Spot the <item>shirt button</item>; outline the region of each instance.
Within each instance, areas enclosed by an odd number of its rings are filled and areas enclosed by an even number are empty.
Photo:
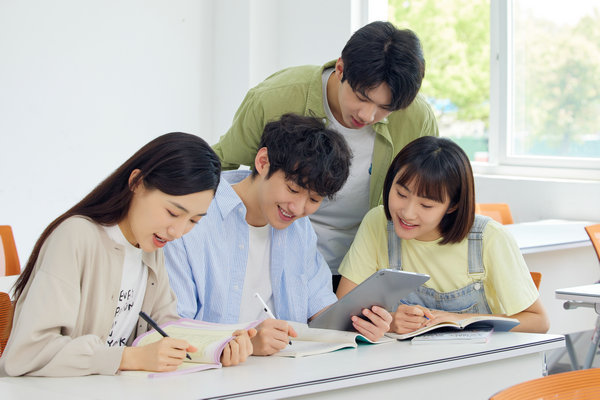
[[[239,290],[239,286],[238,285],[234,285],[234,290]]]
[[[481,286],[481,285],[478,281],[476,284],[475,282],[474,289],[476,290],[480,290]]]
[[[244,245],[242,244],[240,244],[239,247],[240,249],[244,249]]]

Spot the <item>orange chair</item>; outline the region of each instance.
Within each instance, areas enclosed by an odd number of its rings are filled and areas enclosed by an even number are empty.
[[[596,224],[594,225],[586,226],[585,229],[588,235],[589,236],[600,262],[600,224]]]
[[[0,237],[1,241],[0,245],[3,247],[4,261],[5,259],[4,265],[0,264],[0,276],[16,275],[20,274],[20,264],[12,230],[10,226],[6,225],[0,225]]]
[[[8,294],[0,291],[0,356],[1,356],[7,343],[12,325],[13,307],[11,300]]]
[[[504,225],[510,224],[514,223],[508,204],[504,203],[476,203],[475,208],[475,213],[478,214],[488,216]]]
[[[539,272],[530,272],[532,278],[537,289],[539,290],[540,285],[542,276],[543,275]]]
[[[517,384],[501,391],[490,397],[490,400],[563,400],[572,399],[585,400],[600,399],[600,368],[581,370],[567,372],[551,375]]]

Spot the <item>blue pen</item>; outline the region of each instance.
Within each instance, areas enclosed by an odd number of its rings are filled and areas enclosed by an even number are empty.
[[[153,319],[144,312],[140,310],[139,315],[142,319],[143,319],[154,329],[161,335],[164,337],[169,337],[167,333],[163,331]],[[191,359],[190,355],[186,353],[186,358],[190,360],[192,360]]]

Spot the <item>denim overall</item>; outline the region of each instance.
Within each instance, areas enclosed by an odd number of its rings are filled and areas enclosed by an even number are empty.
[[[460,289],[449,292],[440,293],[423,285],[400,302],[404,304],[417,304],[430,309],[442,310],[455,313],[467,313],[492,314],[485,295],[483,282],[481,278],[484,272],[482,249],[483,239],[483,231],[490,218],[476,214],[474,223],[468,235],[468,273],[471,279],[472,283]],[[401,270],[401,240],[395,233],[393,222],[388,221],[387,229],[388,237],[388,251],[390,268]]]

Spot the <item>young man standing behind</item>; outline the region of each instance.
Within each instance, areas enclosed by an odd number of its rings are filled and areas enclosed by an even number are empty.
[[[253,341],[254,355],[270,355],[284,348],[289,338],[297,335],[285,320],[306,322],[338,299],[332,291],[331,274],[323,258],[317,249],[317,239],[308,217],[316,211],[324,197],[332,197],[345,183],[349,173],[351,153],[344,138],[336,132],[325,128],[319,119],[294,115],[284,115],[280,120],[266,124],[251,172],[241,170],[224,172],[214,199],[206,215],[188,235],[165,246],[166,263],[172,287],[178,297],[178,312],[183,317],[222,323],[232,323],[265,318],[263,307],[253,293],[259,293],[278,319],[267,319],[257,328],[258,332]],[[377,340],[388,330],[391,316],[385,309],[375,307],[362,311],[370,322],[353,316],[354,327],[369,339]]]
[[[427,135],[438,136],[438,128],[432,109],[418,93],[425,73],[425,62],[419,38],[411,30],[399,30],[390,23],[378,21],[367,25],[355,32],[342,50],[341,57],[322,66],[303,66],[288,68],[274,74],[249,91],[235,114],[232,126],[213,148],[220,158],[224,169],[235,169],[240,165],[252,165],[264,126],[287,112],[314,116],[328,121],[328,127],[342,134],[350,146],[354,156],[348,182],[333,200],[326,199],[311,219],[318,238],[319,248],[334,275],[334,288],[338,280],[337,269],[353,240],[361,220],[368,210],[380,204],[385,174],[393,158],[406,144],[419,137]]]

